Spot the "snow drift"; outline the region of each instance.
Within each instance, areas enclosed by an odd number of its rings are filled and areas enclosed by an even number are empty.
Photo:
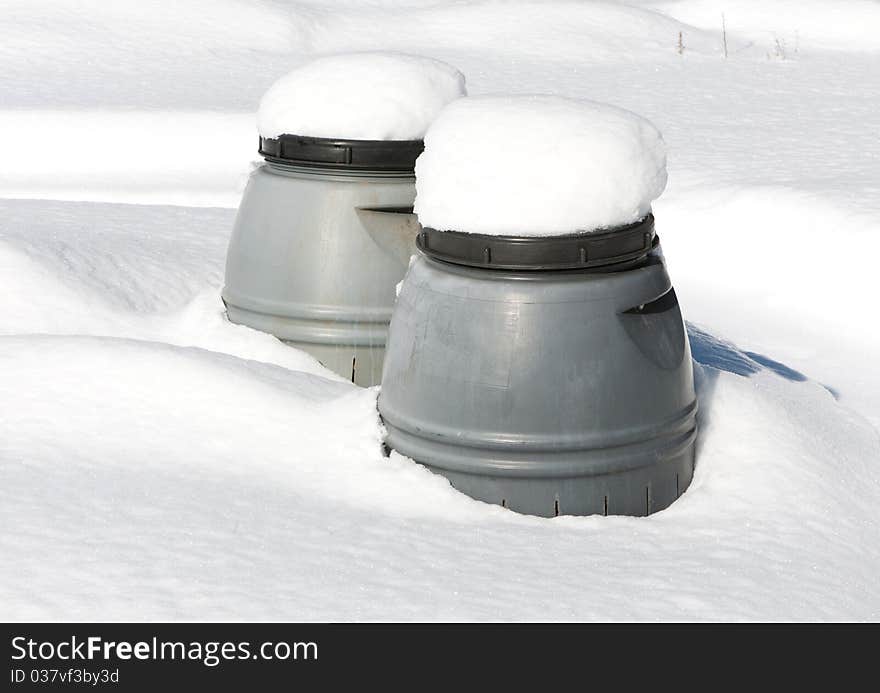
[[[468,500],[443,480],[401,457],[382,458],[374,392],[266,364],[197,349],[109,338],[46,336],[0,337],[0,400],[11,403],[0,421],[0,505],[4,509],[0,551],[11,558],[0,569],[0,602],[8,619],[74,618],[226,619],[714,619],[871,618],[880,615],[877,565],[878,442],[872,429],[839,407],[827,391],[810,381],[786,378],[725,343],[692,330],[704,366],[699,381],[703,430],[695,480],[687,493],[669,509],[649,518],[530,518]]]

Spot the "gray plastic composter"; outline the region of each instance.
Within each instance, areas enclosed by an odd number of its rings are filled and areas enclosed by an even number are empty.
[[[395,297],[395,287],[404,274],[414,248],[417,224],[408,214],[394,214],[394,207],[411,207],[415,196],[413,166],[423,147],[422,141],[385,141],[341,140],[284,135],[273,139],[261,138],[259,151],[266,161],[251,174],[238,212],[228,252],[223,297],[230,321],[265,331],[313,355],[327,367],[363,386],[379,383],[389,322]]]
[[[609,232],[553,237],[500,237],[423,229],[418,238],[419,255],[405,277],[391,324],[378,407],[387,429],[386,445],[447,477],[455,488],[475,498],[525,513],[543,516],[601,514],[646,515],[669,506],[686,490],[693,476],[697,410],[689,343],[650,215],[641,222]]]

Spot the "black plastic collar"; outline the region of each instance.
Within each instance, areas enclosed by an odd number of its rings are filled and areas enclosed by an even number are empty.
[[[417,239],[417,247],[429,257],[453,264],[492,269],[517,270],[560,270],[602,268],[640,260],[649,253],[655,244],[654,217],[651,213],[642,220],[629,225],[603,231],[567,235],[526,237],[518,236],[500,236],[437,230],[424,226]]]
[[[423,140],[354,140],[308,137],[284,134],[276,138],[259,138],[259,152],[265,159],[272,162],[325,169],[341,169],[413,172],[416,158],[424,149]]]

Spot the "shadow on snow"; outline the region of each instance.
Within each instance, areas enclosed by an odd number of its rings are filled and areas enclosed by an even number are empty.
[[[699,364],[738,375],[747,377],[767,369],[787,380],[804,383],[809,378],[800,372],[766,356],[754,352],[741,350],[731,343],[714,336],[688,322],[687,328],[693,359]]]

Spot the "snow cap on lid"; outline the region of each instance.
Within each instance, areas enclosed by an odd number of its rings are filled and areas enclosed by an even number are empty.
[[[284,134],[326,138],[373,140],[414,140],[422,138],[428,126],[445,105],[466,94],[464,77],[455,67],[427,57],[386,52],[366,52],[332,55],[316,59],[294,70],[274,83],[262,98],[258,116],[258,130],[263,137],[274,138]]]
[[[493,235],[548,236],[606,229],[635,222],[649,214],[652,201],[662,193],[667,181],[665,144],[660,133],[649,121],[633,113],[610,105],[546,95],[467,97],[450,104],[438,116],[425,134],[425,150],[416,162],[416,212],[422,225],[432,228]]]

